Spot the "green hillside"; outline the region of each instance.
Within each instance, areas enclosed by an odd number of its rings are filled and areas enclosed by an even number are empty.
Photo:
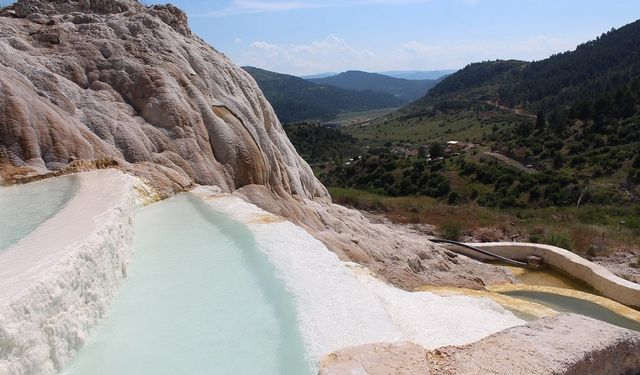
[[[403,101],[390,94],[381,92],[349,90],[325,85],[318,85],[298,77],[276,73],[252,67],[242,67],[254,78],[274,109],[280,120],[285,123],[303,121],[325,121],[333,119],[341,112],[354,112],[402,106]]]
[[[471,202],[485,206],[502,208],[552,207],[590,204],[623,205],[640,201],[640,43],[640,20],[579,46],[573,51],[558,54],[537,62],[506,60],[474,63],[446,78],[422,98],[394,113],[364,124],[344,127],[340,130],[358,139],[363,156],[348,164],[336,165],[317,172],[328,186],[358,189],[388,196],[429,196],[455,202]],[[445,148],[447,141],[462,144],[439,155],[427,152],[435,144]]]
[[[311,79],[310,81],[318,84],[329,85],[346,89],[362,91],[367,90],[378,92],[383,92],[391,94],[405,102],[409,103],[425,95],[427,91],[436,85],[438,81],[429,79],[423,80],[412,80],[388,76],[376,73],[369,73],[361,71],[348,71],[333,76],[315,79]]]

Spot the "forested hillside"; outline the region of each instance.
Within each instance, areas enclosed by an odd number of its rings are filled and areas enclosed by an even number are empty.
[[[438,79],[429,79],[413,80],[398,78],[376,73],[371,73],[360,71],[348,71],[333,76],[309,80],[312,82],[323,85],[329,85],[346,89],[362,91],[369,90],[377,92],[383,92],[391,94],[400,99],[406,104],[411,102],[423,96],[433,87],[437,84]]]
[[[284,123],[303,121],[325,121],[333,119],[339,112],[353,112],[384,108],[399,107],[405,102],[390,94],[381,92],[349,90],[326,85],[318,85],[298,77],[276,73],[252,67],[243,67],[257,82],[259,86],[273,107],[280,120]]]
[[[438,101],[460,98],[497,101],[502,104],[511,107],[522,107],[533,112],[541,110],[546,112],[573,105],[579,101],[590,99],[605,93],[611,93],[636,78],[640,77],[640,20],[617,29],[613,29],[594,40],[580,45],[574,50],[554,55],[547,59],[530,63],[517,61],[497,61],[472,64],[445,79],[415,105],[428,105]]]

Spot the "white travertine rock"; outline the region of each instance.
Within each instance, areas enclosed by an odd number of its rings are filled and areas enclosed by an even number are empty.
[[[89,331],[104,315],[126,273],[128,263],[132,255],[133,221],[135,207],[134,178],[113,170],[80,173],[80,190],[62,210],[17,243],[0,253],[0,374],[36,374],[41,375],[57,373],[68,358],[77,352],[87,338]]]
[[[295,302],[299,327],[304,341],[306,354],[311,364],[316,365],[323,356],[345,347],[376,342],[410,341],[431,349],[446,345],[457,345],[472,342],[501,330],[524,322],[496,303],[488,299],[463,296],[440,296],[427,292],[409,292],[384,283],[365,268],[350,262],[343,262],[321,242],[315,239],[306,231],[290,222],[281,219],[237,197],[216,194],[204,188],[197,188],[192,191],[206,200],[210,206],[247,226],[254,236],[257,248],[265,253],[290,292]]]
[[[445,251],[427,241],[425,236],[417,237],[372,224],[354,211],[331,205],[327,192],[293,148],[272,109],[251,76],[189,31],[185,14],[171,5],[146,7],[134,0],[20,0],[0,14],[0,174],[6,182],[21,181],[16,176],[39,174],[52,170],[63,171],[79,166],[118,164],[122,169],[131,171],[152,185],[162,198],[197,184],[219,186],[223,192],[241,191],[248,199],[303,226],[343,258],[364,264],[395,285],[407,289],[427,284],[480,288],[484,285],[514,281],[508,272],[470,260],[449,258]]]
[[[146,7],[134,0],[20,0],[0,16],[0,162],[39,173],[44,169],[56,170],[67,166],[71,160],[90,160],[110,158],[170,191],[180,190],[193,183],[219,186],[228,192],[248,184],[266,185],[280,194],[295,194],[309,198],[327,196],[326,190],[315,178],[310,168],[296,153],[269,104],[250,75],[190,32],[185,13],[170,5]]]

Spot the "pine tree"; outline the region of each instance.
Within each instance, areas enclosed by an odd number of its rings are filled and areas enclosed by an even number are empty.
[[[639,150],[632,164],[633,168],[640,168],[640,150]]]
[[[535,125],[537,130],[544,130],[544,129],[546,125],[545,116],[543,112],[541,111],[540,110],[537,114],[536,119],[536,123]]]

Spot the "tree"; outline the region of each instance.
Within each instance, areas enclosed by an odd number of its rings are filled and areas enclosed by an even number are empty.
[[[556,110],[551,114],[549,122],[550,126],[556,134],[563,134],[567,127],[567,115],[564,111],[560,110]]]
[[[424,159],[426,159],[428,155],[428,148],[423,146],[420,146],[418,150],[418,157]]]
[[[633,168],[640,168],[640,150],[639,150],[632,164]]]
[[[430,149],[430,154],[431,158],[436,158],[445,156],[444,155],[444,149],[442,145],[436,142],[435,142],[431,144]]]
[[[553,159],[553,165],[555,169],[561,168],[564,164],[564,159],[561,153],[557,152],[556,152]]]
[[[522,121],[517,127],[517,131],[519,134],[521,136],[526,138],[527,136],[528,138],[531,133],[531,126],[529,122],[525,121]]]
[[[536,129],[540,130],[544,130],[544,129],[546,125],[545,116],[543,112],[541,111],[540,110],[537,114],[536,119],[536,123],[535,125]]]

